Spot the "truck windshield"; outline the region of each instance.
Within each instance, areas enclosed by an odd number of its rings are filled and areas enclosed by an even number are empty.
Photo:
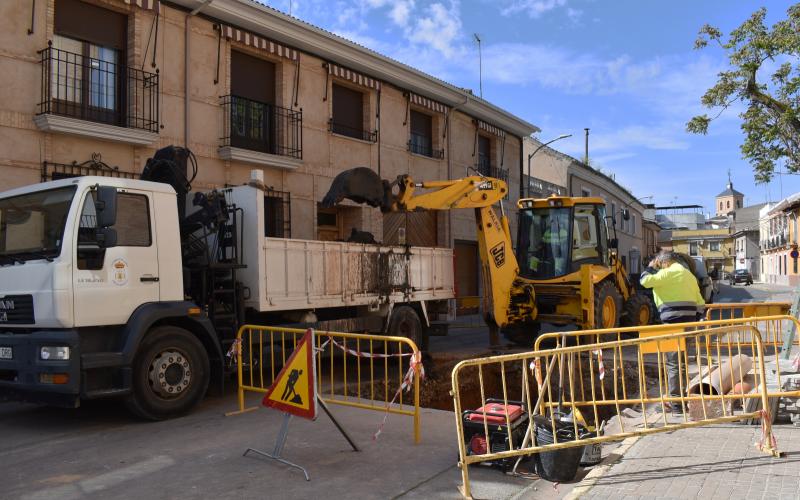
[[[76,189],[75,185],[59,188],[35,192],[3,199],[0,199],[0,264],[37,259],[51,259],[59,255],[68,214]]]
[[[570,208],[536,208],[534,209],[520,210],[520,235],[517,251],[521,274],[526,277],[534,279],[545,279],[564,275],[568,272],[570,261],[571,239]]]

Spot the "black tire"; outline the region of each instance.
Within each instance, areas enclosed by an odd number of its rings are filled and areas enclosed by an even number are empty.
[[[623,307],[623,315],[620,322],[621,326],[643,326],[653,324],[655,316],[655,306],[651,299],[646,295],[639,293],[633,293],[625,303]]]
[[[135,357],[132,367],[133,374],[132,393],[125,401],[128,409],[138,416],[150,420],[162,420],[176,417],[187,413],[203,399],[209,386],[210,370],[208,354],[200,341],[191,333],[181,328],[170,326],[161,326],[150,331],[143,340]]]
[[[428,348],[427,335],[418,314],[411,306],[403,305],[395,307],[391,315],[388,331],[388,335],[408,338],[414,342],[421,351],[427,352]]]
[[[523,322],[507,326],[501,329],[503,336],[510,342],[515,345],[529,348],[533,350],[536,338],[538,337],[541,329],[541,324],[538,322],[531,322]]]
[[[602,282],[595,287],[594,298],[594,305],[595,315],[593,328],[597,329],[604,328],[614,328],[619,326],[622,313],[622,299],[621,295],[612,281],[608,280]]]

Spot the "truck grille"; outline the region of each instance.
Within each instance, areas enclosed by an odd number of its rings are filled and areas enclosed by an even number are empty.
[[[32,295],[9,295],[4,297],[0,297],[0,325],[7,324],[35,324],[33,300]]]

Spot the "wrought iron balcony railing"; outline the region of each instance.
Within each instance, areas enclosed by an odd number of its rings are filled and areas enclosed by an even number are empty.
[[[329,131],[336,134],[370,142],[377,142],[377,131],[369,131],[362,128],[356,128],[337,122],[331,117],[329,120]]]
[[[416,154],[426,156],[437,159],[444,159],[444,149],[434,149],[430,137],[423,135],[411,133],[411,138],[407,144],[409,152]]]
[[[509,174],[508,169],[500,168],[493,165],[487,161],[479,161],[476,168],[479,173],[485,176],[499,179],[508,182],[508,178]],[[478,159],[483,160],[483,156]]]
[[[302,111],[294,110],[233,95],[222,96],[224,115],[222,146],[229,146],[299,159],[302,159]]]
[[[105,60],[90,57],[55,48],[49,44],[47,48],[39,51],[41,67],[41,100],[38,107],[38,114],[53,114],[129,128],[144,130],[157,133],[159,129],[159,75]]]

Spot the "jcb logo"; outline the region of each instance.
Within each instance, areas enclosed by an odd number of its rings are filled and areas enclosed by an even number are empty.
[[[498,268],[503,266],[505,262],[505,242],[501,242],[494,247],[489,251],[494,261],[496,267]]]

